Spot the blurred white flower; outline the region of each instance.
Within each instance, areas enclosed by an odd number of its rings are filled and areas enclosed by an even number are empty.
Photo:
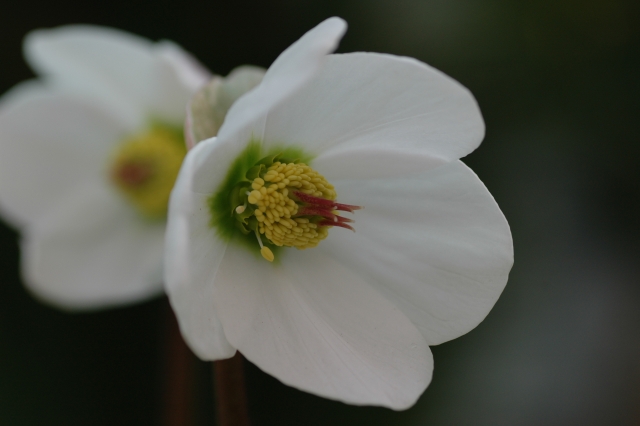
[[[0,209],[5,219],[18,228],[22,235],[22,266],[25,282],[35,295],[57,306],[73,309],[95,308],[137,301],[162,292],[162,256],[168,198],[186,150],[182,130],[186,105],[191,96],[213,77],[197,61],[175,44],[165,41],[157,43],[113,29],[90,26],[67,26],[54,29],[33,31],[26,37],[24,47],[26,59],[41,78],[17,85],[0,100]]]
[[[188,344],[203,359],[212,360],[230,357],[238,350],[259,367],[290,386],[352,404],[374,404],[401,410],[412,405],[431,381],[433,361],[428,345],[437,345],[466,333],[483,321],[504,288],[514,258],[509,225],[480,179],[458,159],[474,150],[484,137],[484,123],[473,96],[462,85],[427,65],[410,58],[371,53],[330,55],[347,27],[339,17],[321,23],[281,54],[269,69],[260,85],[233,104],[217,137],[200,143],[188,153],[170,198],[165,265],[166,288]],[[357,233],[329,226],[349,224],[336,213],[355,209],[337,201],[365,207],[355,213]]]

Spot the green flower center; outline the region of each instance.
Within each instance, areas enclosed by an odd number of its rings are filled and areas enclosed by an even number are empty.
[[[262,257],[271,262],[275,259],[274,251],[280,247],[294,247],[298,249],[305,249],[315,247],[328,236],[329,227],[336,226],[354,230],[348,223],[353,221],[338,215],[339,210],[353,212],[361,207],[341,204],[335,202],[337,195],[333,186],[323,176],[300,159],[309,158],[300,151],[287,148],[255,161],[261,150],[258,143],[252,142],[249,146],[234,163],[223,186],[210,200],[210,207],[212,215],[212,224],[218,228],[223,236],[233,234],[227,227],[232,226],[235,232],[245,236],[245,240],[257,248],[259,246]]]
[[[145,217],[153,219],[161,219],[166,217],[170,194],[176,179],[186,152],[183,138],[180,132],[167,126],[155,125],[148,130],[123,140],[112,157],[109,168],[109,176],[111,181],[123,196]]]

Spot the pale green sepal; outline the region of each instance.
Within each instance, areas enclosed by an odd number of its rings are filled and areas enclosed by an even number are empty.
[[[255,87],[261,82],[265,72],[262,68],[251,66],[242,66],[234,69],[226,78],[216,76],[205,86],[194,95],[188,107],[188,134],[191,145],[217,135],[220,128],[229,109],[238,98]]]

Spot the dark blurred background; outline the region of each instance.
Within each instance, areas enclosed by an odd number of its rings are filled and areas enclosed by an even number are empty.
[[[488,318],[474,331],[454,341],[433,348],[436,371],[431,385],[413,409],[399,413],[384,409],[352,407],[294,391],[249,365],[247,370],[251,413],[255,425],[640,425],[640,413],[640,53],[640,3],[636,0],[399,0],[304,0],[219,1],[193,0],[103,0],[3,1],[0,7],[0,92],[33,75],[21,56],[21,39],[31,29],[74,23],[90,23],[116,27],[154,39],[170,38],[195,54],[210,70],[224,75],[237,65],[249,63],[268,67],[278,54],[307,30],[332,14],[345,18],[351,26],[338,51],[375,51],[416,57],[454,77],[475,93],[487,123],[487,136],[480,149],[463,160],[474,169],[498,201],[512,228],[516,260],[508,286]],[[41,304],[24,291],[19,276],[18,234],[3,224],[0,228],[0,425],[155,425],[162,410],[167,303],[161,298],[138,306],[88,314],[65,314]],[[215,424],[208,364],[197,363],[196,425]]]

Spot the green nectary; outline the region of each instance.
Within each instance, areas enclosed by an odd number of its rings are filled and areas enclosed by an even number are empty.
[[[308,164],[313,157],[302,149],[295,147],[274,146],[267,151],[263,150],[261,141],[253,139],[232,163],[222,184],[211,196],[208,201],[211,216],[210,224],[216,231],[219,237],[226,241],[232,241],[240,243],[258,256],[261,256],[254,232],[257,226],[253,206],[247,202],[247,192],[251,192],[251,184],[254,179],[262,174],[276,161],[288,163],[304,162]],[[265,239],[264,244],[275,253],[281,249]],[[242,205],[246,206],[243,212],[237,213],[235,208]]]

